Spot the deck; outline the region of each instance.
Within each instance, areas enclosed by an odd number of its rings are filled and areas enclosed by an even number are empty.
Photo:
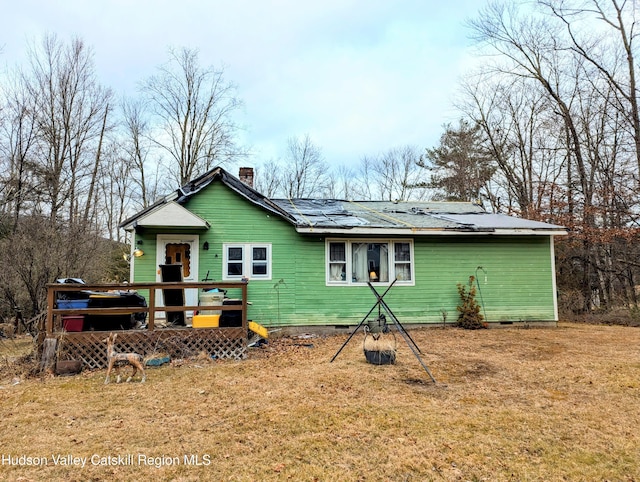
[[[215,358],[244,359],[247,353],[247,282],[183,282],[161,283],[152,283],[79,285],[75,284],[48,284],[47,317],[45,323],[44,338],[55,341],[56,360],[81,360],[84,368],[103,368],[107,366],[106,344],[105,340],[111,331],[117,331],[116,352],[136,352],[147,358],[156,355],[167,355],[174,359],[205,355]],[[159,299],[158,290],[210,289],[214,288],[222,289],[237,295],[238,305],[207,305],[207,310],[241,312],[241,322],[236,326],[208,328],[193,328],[189,326],[173,326],[160,323],[158,313],[189,312],[203,308],[197,305],[171,306],[161,306],[157,303]],[[147,306],[122,306],[116,307],[60,309],[55,305],[59,297],[69,293],[82,292],[105,293],[129,291],[145,294]],[[63,317],[106,316],[131,316],[136,313],[143,313],[146,325],[144,329],[99,330],[94,327],[88,331],[66,331],[63,326]]]

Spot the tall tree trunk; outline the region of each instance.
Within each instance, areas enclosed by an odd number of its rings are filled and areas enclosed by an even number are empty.
[[[85,226],[88,224],[90,211],[93,207],[94,199],[94,192],[101,160],[102,147],[105,133],[109,108],[108,102],[105,107],[101,129],[92,173],[83,218]]]

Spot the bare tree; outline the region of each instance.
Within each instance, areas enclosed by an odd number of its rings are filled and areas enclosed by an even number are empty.
[[[373,164],[373,169],[378,181],[379,199],[388,200],[419,200],[424,198],[426,185],[424,180],[423,170],[419,168],[420,157],[416,147],[408,145],[402,147],[392,148],[382,153]]]
[[[238,128],[231,117],[241,104],[235,96],[235,86],[225,80],[223,69],[202,68],[199,63],[197,50],[183,48],[178,50],[170,49],[170,61],[159,68],[158,73],[145,81],[142,88],[157,119],[157,131],[152,134],[154,142],[170,157],[169,170],[181,185],[217,165],[234,160],[243,154],[237,145],[234,137]]]
[[[328,174],[328,179],[327,196],[331,198],[338,199],[350,200],[354,199],[356,191],[358,180],[356,176],[356,172],[348,166],[344,165],[339,165],[336,169],[332,169]]]
[[[287,145],[286,162],[279,160],[271,160],[255,168],[254,188],[268,197],[323,197],[335,199],[370,199],[363,197],[363,183],[359,172],[345,165],[334,167],[324,161],[320,148],[314,144],[308,134],[302,138],[290,137]]]
[[[30,110],[29,97],[20,81],[13,84],[7,81],[4,96],[6,105],[3,110],[4,118],[0,125],[2,132],[0,139],[0,163],[2,167],[0,175],[0,185],[1,199],[0,210],[12,219],[12,232],[17,229],[19,218],[25,211],[29,211],[34,201],[34,186],[32,176],[35,167],[33,154],[37,138],[36,121]]]
[[[135,171],[135,167],[131,164],[130,159],[123,155],[123,151],[116,141],[112,141],[104,150],[105,161],[100,168],[99,182],[96,188],[101,209],[98,217],[98,221],[108,239],[119,242],[125,242],[124,232],[118,228],[120,224],[130,212],[132,207],[139,208],[139,186]]]
[[[617,96],[616,101],[610,103],[610,107],[619,111],[628,124],[633,136],[635,156],[638,168],[640,169],[640,115],[636,77],[635,46],[637,14],[637,2],[633,0],[592,0],[579,2],[567,0],[553,2],[546,0],[539,0],[539,4],[545,7],[566,27],[569,48],[580,57],[587,61],[604,80]],[[600,35],[594,34],[594,29],[584,29],[595,17],[605,29]]]
[[[361,200],[373,200],[375,197],[373,190],[375,186],[376,179],[375,178],[374,166],[376,161],[375,157],[364,155],[359,164],[357,174],[359,182],[355,185],[355,197]]]
[[[156,164],[150,165],[149,158],[151,150],[150,127],[142,102],[124,99],[121,105],[122,113],[123,140],[122,145],[123,153],[129,166],[129,171],[137,188],[139,200],[139,207],[145,208],[154,201],[157,191],[157,177],[152,174],[157,173],[160,167]]]
[[[301,138],[295,137],[290,137],[287,142],[287,147],[286,164],[283,170],[282,185],[285,195],[290,198],[297,198],[310,197],[322,195],[325,191],[327,186],[327,177],[328,167],[322,155],[321,148],[314,144],[310,136],[308,134]]]
[[[560,185],[564,183],[564,138],[556,127],[556,116],[546,94],[528,80],[520,77],[510,78],[502,76],[495,77],[489,74],[470,77],[463,85],[463,96],[457,106],[483,131],[482,147],[495,165],[496,169],[484,187],[484,192],[495,211],[504,211],[538,219],[545,218],[550,214],[564,210],[565,205],[560,202],[564,197],[564,191],[558,191]]]
[[[86,197],[87,185],[93,183],[96,172],[95,163],[99,161],[96,151],[99,147],[94,143],[103,136],[107,107],[111,93],[98,84],[95,76],[92,52],[79,39],[75,39],[67,46],[52,35],[45,36],[39,48],[32,48],[29,58],[31,70],[23,72],[22,81],[30,96],[30,112],[37,126],[39,158],[35,171],[51,220],[56,220],[65,206],[68,212],[67,217],[72,223],[81,220],[80,207],[94,201]]]
[[[282,167],[276,160],[271,160],[260,166],[255,169],[254,188],[261,193],[268,197],[273,197],[278,196],[282,188]]]
[[[424,170],[419,167],[420,157],[416,146],[406,145],[406,146],[391,148],[375,156],[364,156],[361,160],[358,172],[358,178],[351,181],[351,190],[355,195],[364,200],[422,200],[431,195],[426,187]]]
[[[104,108],[104,112],[98,141],[92,169],[91,170],[88,191],[86,198],[84,214],[81,222],[86,226],[91,220],[95,225],[95,218],[98,208],[98,204],[96,200],[96,185],[98,182],[98,175],[101,167],[103,144],[105,141],[105,136],[108,128],[107,124],[110,107],[110,104],[107,102]]]
[[[99,85],[95,77],[92,53],[81,40],[75,39],[67,44],[50,35],[30,49],[27,66],[18,71],[3,93],[7,119],[0,131],[1,161],[6,169],[2,184],[5,212],[11,214],[11,229],[5,230],[0,238],[0,282],[3,301],[21,305],[28,313],[42,309],[46,294],[46,285],[59,276],[78,276],[96,280],[104,267],[102,254],[109,248],[100,237],[97,188],[102,160],[103,143],[109,130],[110,92]],[[5,217],[1,222],[3,228],[7,226]]]
[[[475,32],[475,39],[486,44],[508,61],[505,65],[493,65],[495,73],[520,76],[532,81],[543,89],[559,116],[566,136],[566,147],[571,159],[575,164],[575,173],[578,179],[580,190],[580,200],[583,205],[581,212],[586,217],[590,216],[593,194],[593,189],[585,162],[579,127],[573,114],[571,101],[579,83],[578,73],[583,71],[582,66],[572,58],[562,58],[558,49],[558,29],[545,20],[538,17],[519,15],[516,6],[512,4],[508,8],[496,3],[489,5],[482,13],[480,18],[470,23]]]

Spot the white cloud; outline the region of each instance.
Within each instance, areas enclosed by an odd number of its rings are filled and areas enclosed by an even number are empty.
[[[467,61],[465,32],[461,24],[468,14],[473,15],[486,0],[463,0],[455,2],[412,0],[326,0],[322,2],[234,0],[229,2],[126,0],[97,1],[63,0],[52,2],[24,0],[7,5],[0,20],[0,46],[5,45],[0,57],[11,63],[24,61],[26,40],[38,38],[45,32],[57,33],[62,39],[76,34],[94,48],[98,74],[104,83],[119,92],[133,94],[137,83],[152,73],[166,59],[168,46],[197,47],[202,65],[226,66],[227,79],[238,84],[238,96],[245,102],[244,115],[239,121],[248,127],[244,137],[255,149],[257,162],[281,155],[289,136],[310,134],[322,148],[327,159],[336,164],[357,162],[361,157],[401,145],[414,144],[422,148],[437,142],[443,123],[453,120],[451,101],[460,69]]]

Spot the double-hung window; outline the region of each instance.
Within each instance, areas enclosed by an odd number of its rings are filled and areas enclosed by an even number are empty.
[[[368,282],[388,284],[395,279],[397,284],[414,285],[413,244],[412,240],[347,240],[329,239],[326,243],[326,277],[328,285],[350,285],[364,284]]]
[[[237,280],[246,277],[252,279],[263,279],[267,280],[271,279],[271,244],[224,244],[223,267],[223,280]]]

